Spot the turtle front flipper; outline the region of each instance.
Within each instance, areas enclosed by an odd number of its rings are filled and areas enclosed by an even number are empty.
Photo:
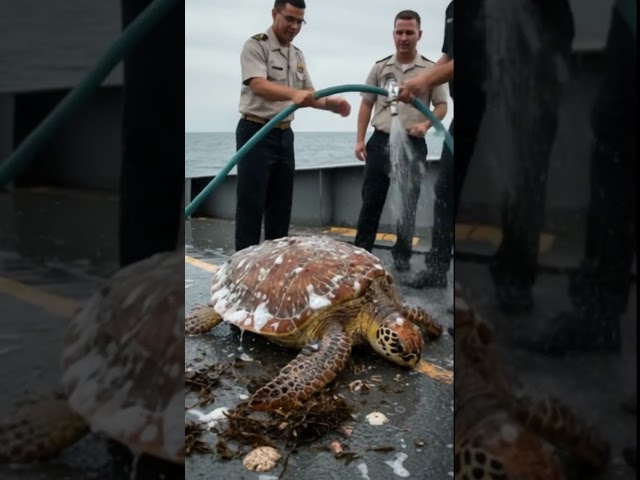
[[[415,324],[423,327],[426,331],[430,338],[439,338],[442,334],[443,330],[443,326],[429,315],[425,310],[417,306],[402,305],[401,314],[408,320]]]
[[[308,345],[266,385],[257,390],[249,401],[249,408],[260,411],[271,410],[298,404],[306,400],[313,394],[335,379],[338,373],[343,370],[349,358],[352,345],[352,338],[345,330],[340,322],[334,320],[328,322],[320,333],[321,339]]]
[[[0,420],[0,463],[28,463],[53,457],[77,441],[89,432],[89,428],[81,416],[71,409],[65,398],[56,395],[42,397],[23,405],[11,415]]]
[[[595,431],[579,418],[570,408],[554,398],[537,398],[520,394],[516,400],[514,414],[527,428],[557,447],[569,453],[579,462],[593,469],[599,470],[605,467],[610,457],[610,445],[600,438]]]
[[[200,305],[195,307],[190,314],[185,317],[185,334],[189,335],[193,335],[207,332],[216,326],[222,321],[222,317],[217,313],[211,305]]]

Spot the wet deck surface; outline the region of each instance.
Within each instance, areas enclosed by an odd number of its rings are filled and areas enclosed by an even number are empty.
[[[623,336],[623,350],[621,354],[586,353],[556,357],[533,353],[514,346],[513,337],[529,333],[534,334],[542,328],[544,319],[569,308],[567,275],[560,273],[540,275],[534,287],[534,312],[525,315],[507,316],[498,309],[492,281],[487,266],[476,262],[455,261],[455,280],[462,284],[475,308],[494,325],[502,359],[510,371],[514,372],[530,392],[541,395],[554,395],[575,409],[581,418],[591,424],[612,447],[612,457],[606,472],[594,478],[610,480],[627,480],[637,478],[635,473],[622,459],[622,448],[637,445],[636,417],[624,411],[621,406],[636,389],[637,309],[635,285],[632,285],[632,292],[628,309],[621,321]],[[553,250],[542,256],[541,261],[549,266],[575,266],[581,254],[569,245],[557,245]],[[482,247],[462,244],[457,241],[456,248],[479,251]]]
[[[60,374],[59,359],[65,324],[75,308],[94,291],[101,281],[100,277],[84,272],[78,265],[48,264],[27,260],[13,253],[0,252],[0,358],[3,367],[0,371],[0,382],[3,386],[0,395],[0,412],[5,416],[23,396],[25,391],[48,392],[56,386]],[[18,467],[0,466],[0,479],[67,479],[102,478],[113,474],[107,441],[96,436],[88,436],[75,445],[70,447],[57,458],[49,462]]]
[[[290,454],[282,479],[336,480],[349,479],[387,480],[393,478],[444,479],[453,477],[453,385],[443,379],[436,379],[421,371],[403,369],[381,359],[370,349],[363,347],[353,352],[351,363],[335,382],[337,389],[355,409],[353,421],[347,422],[354,430],[349,439],[338,433],[328,434],[310,446],[304,446]],[[296,352],[269,343],[257,336],[246,333],[242,335],[232,331],[228,325],[222,324],[207,334],[186,338],[186,366],[207,363],[242,364],[235,370],[237,381],[222,375],[220,387],[215,391],[215,402],[200,412],[205,414],[219,408],[232,408],[245,398],[247,378],[253,376],[271,375],[295,356]],[[191,258],[185,265],[185,282],[187,311],[196,304],[208,301],[211,274],[206,265],[221,265],[233,251],[231,223],[193,220],[187,228],[186,255]],[[260,474],[248,471],[239,459],[222,461],[213,454],[194,454],[186,459],[186,479],[209,478],[214,467],[217,478],[276,480],[283,470],[283,461],[289,451],[280,448],[283,458],[273,470]],[[446,311],[453,299],[452,284],[447,288],[423,292],[401,288],[406,301],[427,307],[446,327],[452,325],[452,315]],[[428,345],[423,352],[422,361],[449,371],[453,370],[453,342],[446,332],[441,338]],[[332,440],[340,440],[345,451],[358,455],[349,463],[325,450]],[[370,425],[365,416],[377,410],[389,418],[389,422],[380,426]],[[358,379],[372,385],[367,393],[351,392],[348,384]],[[376,248],[373,253],[379,256],[387,267],[391,265],[390,251]],[[423,267],[422,258],[414,255],[412,268],[415,272]],[[211,433],[204,438],[215,445],[217,435]],[[187,412],[186,419],[197,420],[199,415]],[[371,451],[381,447],[392,447],[388,452]],[[192,398],[184,403],[192,406]],[[291,233],[312,233],[307,230]],[[424,440],[425,446],[415,446]]]
[[[115,216],[114,199],[109,195],[74,194],[54,189],[36,189],[32,191],[19,190],[12,196],[0,193],[0,279],[0,385],[0,418],[9,414],[16,403],[25,398],[25,391],[47,393],[57,386],[60,376],[60,354],[66,324],[76,308],[92,295],[117,268]],[[0,478],[34,480],[49,479],[62,480],[104,479],[127,480],[132,478],[128,471],[132,465],[130,452],[100,436],[91,434],[72,445],[51,460],[22,466],[0,465]],[[135,465],[138,472],[154,470],[167,465],[144,459]],[[148,475],[143,478],[158,478]]]

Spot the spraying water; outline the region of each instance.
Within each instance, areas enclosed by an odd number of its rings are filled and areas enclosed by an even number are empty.
[[[491,160],[492,178],[497,181],[496,187],[505,189],[512,196],[516,193],[512,190],[521,188],[517,179],[523,176],[522,169],[527,169],[533,162],[528,158],[537,155],[535,139],[539,129],[542,112],[549,109],[548,104],[556,105],[560,98],[559,92],[566,84],[570,69],[558,51],[548,45],[549,39],[545,41],[542,21],[535,12],[534,3],[529,0],[487,0],[485,4],[486,32],[486,46],[488,66],[488,76],[486,85],[487,99],[487,114],[490,119],[486,135],[491,138]],[[546,90],[557,93],[540,95]],[[549,78],[555,78],[557,82],[549,82]]]
[[[417,171],[411,162],[419,162],[424,159],[418,158],[415,153],[400,119],[399,116],[392,116],[389,141],[390,155],[390,184],[388,198],[393,218],[397,223],[410,208],[408,192],[412,186],[421,184],[422,175],[416,175],[411,173]],[[418,167],[422,169],[422,164]]]

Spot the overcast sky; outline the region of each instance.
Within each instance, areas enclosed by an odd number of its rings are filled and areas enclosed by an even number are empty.
[[[353,2],[342,0],[308,0],[305,16],[307,22],[293,43],[302,50],[316,89],[350,83],[363,84],[374,62],[395,52],[392,34],[394,16],[403,9],[413,9],[421,15],[423,35],[417,47],[421,54],[434,61],[440,57],[444,31],[444,16],[449,0],[372,0]],[[241,81],[239,58],[243,44],[252,35],[266,31],[272,23],[271,16],[272,0],[239,0],[223,2],[216,0],[187,0],[185,16],[186,37],[185,68],[185,131],[234,131],[239,117],[238,106]],[[344,119],[330,112],[307,109],[296,110],[295,131],[342,131],[355,132],[357,115],[360,102],[359,92],[343,94],[352,104],[352,114]],[[449,112],[445,120],[445,126],[450,122],[453,108],[450,100]]]

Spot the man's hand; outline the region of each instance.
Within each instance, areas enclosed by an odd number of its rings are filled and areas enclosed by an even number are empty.
[[[367,156],[366,151],[366,146],[364,141],[360,142],[356,142],[355,152],[355,156],[361,161],[365,161]]]
[[[401,84],[398,96],[398,100],[407,103],[411,103],[415,97],[423,96],[429,89],[428,78],[429,80],[428,71],[410,79],[406,80]]]
[[[427,120],[428,121],[418,123],[414,125],[408,130],[408,135],[419,138],[424,138],[428,130],[431,126],[431,122]]]
[[[313,106],[316,101],[314,97],[314,92],[307,90],[298,90],[295,94],[292,99],[293,103],[300,107],[306,107]]]
[[[444,53],[440,60],[431,68],[417,76],[405,81],[400,85],[400,89],[398,99],[404,102],[411,102],[414,96],[423,96],[430,90],[449,81],[453,81],[454,75],[454,60],[448,58]]]
[[[343,117],[348,117],[351,111],[351,106],[347,100],[342,97],[332,97],[327,99],[327,106],[328,110],[332,112],[340,115]]]

